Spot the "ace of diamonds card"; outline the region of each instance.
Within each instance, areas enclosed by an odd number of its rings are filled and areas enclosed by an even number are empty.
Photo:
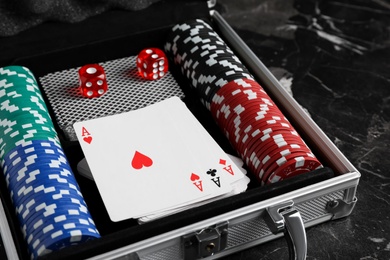
[[[138,110],[116,115],[75,123],[74,128],[111,220],[119,221],[131,218],[138,218],[146,215],[164,212],[193,204],[230,193],[232,189],[231,185],[237,178],[230,180],[228,175],[222,185],[210,180],[210,176],[205,169],[212,168],[208,159],[207,166],[197,158],[196,153],[202,153],[201,159],[207,157],[207,149],[200,147],[194,141],[190,142],[192,147],[187,146],[188,138],[195,140],[204,140],[205,133],[197,127],[193,127],[198,123],[179,98],[172,98]],[[221,149],[215,156],[227,157]],[[241,173],[235,169],[237,176]],[[215,148],[211,149],[215,153]]]

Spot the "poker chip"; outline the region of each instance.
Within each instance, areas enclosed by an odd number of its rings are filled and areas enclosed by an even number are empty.
[[[212,116],[237,152],[260,183],[264,185],[272,183],[322,167],[321,164],[301,137],[268,94],[249,72],[230,48],[205,20],[196,19],[175,25],[168,36],[165,46],[166,53],[171,56],[174,63],[180,67],[182,73],[189,81],[192,87],[197,93],[204,106],[211,112]]]
[[[235,79],[242,78],[252,78],[248,70],[241,63],[238,58],[233,52],[211,27],[211,26],[202,20],[198,19],[172,27],[172,32],[169,36],[165,48],[166,53],[171,56],[176,64],[180,66],[184,75],[190,80],[191,84],[196,90],[204,104],[208,108],[210,108],[211,101],[216,92],[225,84]]]
[[[20,66],[0,67],[0,163],[21,228],[23,234],[26,240],[32,259],[36,259],[41,256],[68,246],[74,245],[100,237],[66,157],[33,74],[27,68]]]

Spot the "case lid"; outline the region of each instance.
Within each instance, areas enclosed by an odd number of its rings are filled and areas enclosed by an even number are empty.
[[[207,0],[187,0],[185,1],[173,0],[166,1],[162,0],[145,9],[138,11],[111,10],[76,23],[47,22],[22,32],[14,36],[0,38],[0,67],[16,63],[14,59],[72,48],[79,46],[90,44],[124,36],[170,26],[182,20],[209,16],[209,10]]]

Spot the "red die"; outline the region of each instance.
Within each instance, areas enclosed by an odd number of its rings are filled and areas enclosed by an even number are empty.
[[[161,78],[165,75],[168,70],[168,61],[166,56],[164,52],[157,48],[148,48],[143,50],[138,54],[137,63],[138,71],[142,77],[149,80],[153,80]]]
[[[82,66],[79,70],[80,87],[81,93],[84,97],[92,98],[93,97],[98,97],[106,93],[108,88],[106,80],[106,76],[104,70],[100,65],[96,64],[89,64]]]

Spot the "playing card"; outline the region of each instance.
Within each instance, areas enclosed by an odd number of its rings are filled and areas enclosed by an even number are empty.
[[[168,71],[164,77],[158,80],[141,80],[136,66],[136,62],[137,56],[127,56],[122,58],[107,61],[99,63],[104,69],[107,77],[108,89],[107,93],[98,98],[83,98],[79,92],[78,71],[80,67],[76,67],[47,74],[39,78],[41,84],[44,92],[50,102],[52,108],[58,125],[64,133],[66,139],[73,141],[77,140],[76,134],[73,128],[74,123],[96,118],[117,114],[138,109],[163,100],[173,96],[178,96],[182,98],[185,96],[172,74]]]
[[[77,165],[77,172],[81,175],[91,180],[94,180],[90,169],[85,158],[83,158]],[[244,164],[241,158],[238,157],[230,154],[227,154],[227,155],[236,165],[240,167],[241,173],[242,171],[245,175],[246,174],[246,170],[242,168],[243,164]]]
[[[188,141],[179,136],[177,131],[181,129],[176,127],[177,118],[171,116],[174,111],[184,109],[182,101],[178,98],[172,98],[148,107],[126,113],[75,123],[74,128],[90,168],[110,217],[114,221],[119,221],[130,218],[134,218],[166,210],[172,209],[231,192],[232,188],[228,186],[218,187],[213,183],[206,180],[207,175],[196,159],[192,158],[193,154],[189,154],[188,149],[184,144]]]
[[[204,128],[191,112],[185,109],[177,109],[170,115],[175,118],[183,118],[175,126],[179,135],[186,141],[186,145],[188,148],[188,152],[192,154],[193,160],[197,160],[195,163],[201,166],[201,171],[207,175],[206,179],[215,185],[219,188],[226,186],[230,186],[240,182],[247,184],[249,183],[249,179],[242,170],[242,168],[236,165],[233,161],[222,149]],[[238,190],[235,192],[241,192],[247,189],[245,185],[236,184],[238,188],[243,186],[244,190]],[[180,102],[181,106],[185,106],[184,102]]]

